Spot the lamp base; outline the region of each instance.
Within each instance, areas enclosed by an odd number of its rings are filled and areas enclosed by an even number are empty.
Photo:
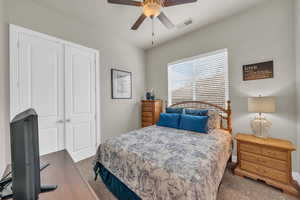
[[[256,119],[251,120],[250,125],[253,132],[256,137],[264,138],[268,138],[269,136],[269,131],[272,125],[272,123],[266,119],[267,118],[260,116],[258,116],[254,118]]]

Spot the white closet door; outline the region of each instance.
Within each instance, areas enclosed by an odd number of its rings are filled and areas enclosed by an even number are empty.
[[[96,96],[95,81],[96,83],[95,62],[96,58],[94,52],[90,52],[88,49],[77,47],[66,46],[65,57],[65,89],[66,131],[66,148],[73,158],[75,162],[84,158],[94,155],[96,150],[96,123],[95,125],[96,109],[95,102]]]
[[[19,112],[29,108],[34,108],[39,116],[39,135],[40,153],[41,155],[60,150],[64,148],[64,125],[61,120],[64,119],[64,110],[63,105],[64,101],[63,90],[64,86],[63,79],[64,74],[63,61],[63,46],[54,42],[34,36],[23,33],[19,33],[19,46],[18,50],[19,60],[16,80],[18,87],[17,92],[20,96],[16,96],[17,100],[12,101],[19,103]]]

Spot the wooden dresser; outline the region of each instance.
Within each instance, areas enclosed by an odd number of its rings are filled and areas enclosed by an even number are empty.
[[[298,196],[299,194],[296,183],[292,178],[292,174],[291,153],[296,149],[291,142],[284,140],[270,138],[266,139],[255,137],[254,135],[244,134],[237,134],[236,138],[237,144],[238,163],[234,171],[236,175],[248,177],[257,180],[261,180],[268,184],[283,190],[283,192]]]
[[[161,100],[142,100],[142,117],[141,115],[142,123],[142,127],[145,127],[153,125],[157,123],[159,119],[160,114],[162,111],[162,105],[163,101]]]

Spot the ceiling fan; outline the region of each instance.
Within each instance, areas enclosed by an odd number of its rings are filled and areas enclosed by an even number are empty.
[[[148,17],[152,19],[156,18],[156,17],[160,20],[163,25],[169,29],[173,28],[175,26],[174,25],[170,20],[164,13],[161,8],[168,7],[190,3],[197,2],[197,0],[143,0],[143,2],[131,0],[108,0],[108,3],[118,4],[141,7],[143,8],[143,12],[141,15],[131,28],[133,30],[137,30],[146,18]]]

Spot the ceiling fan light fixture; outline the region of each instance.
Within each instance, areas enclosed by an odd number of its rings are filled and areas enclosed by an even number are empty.
[[[145,16],[150,17],[157,17],[161,12],[162,4],[160,0],[146,0],[145,2],[144,0],[143,7],[143,11]]]

